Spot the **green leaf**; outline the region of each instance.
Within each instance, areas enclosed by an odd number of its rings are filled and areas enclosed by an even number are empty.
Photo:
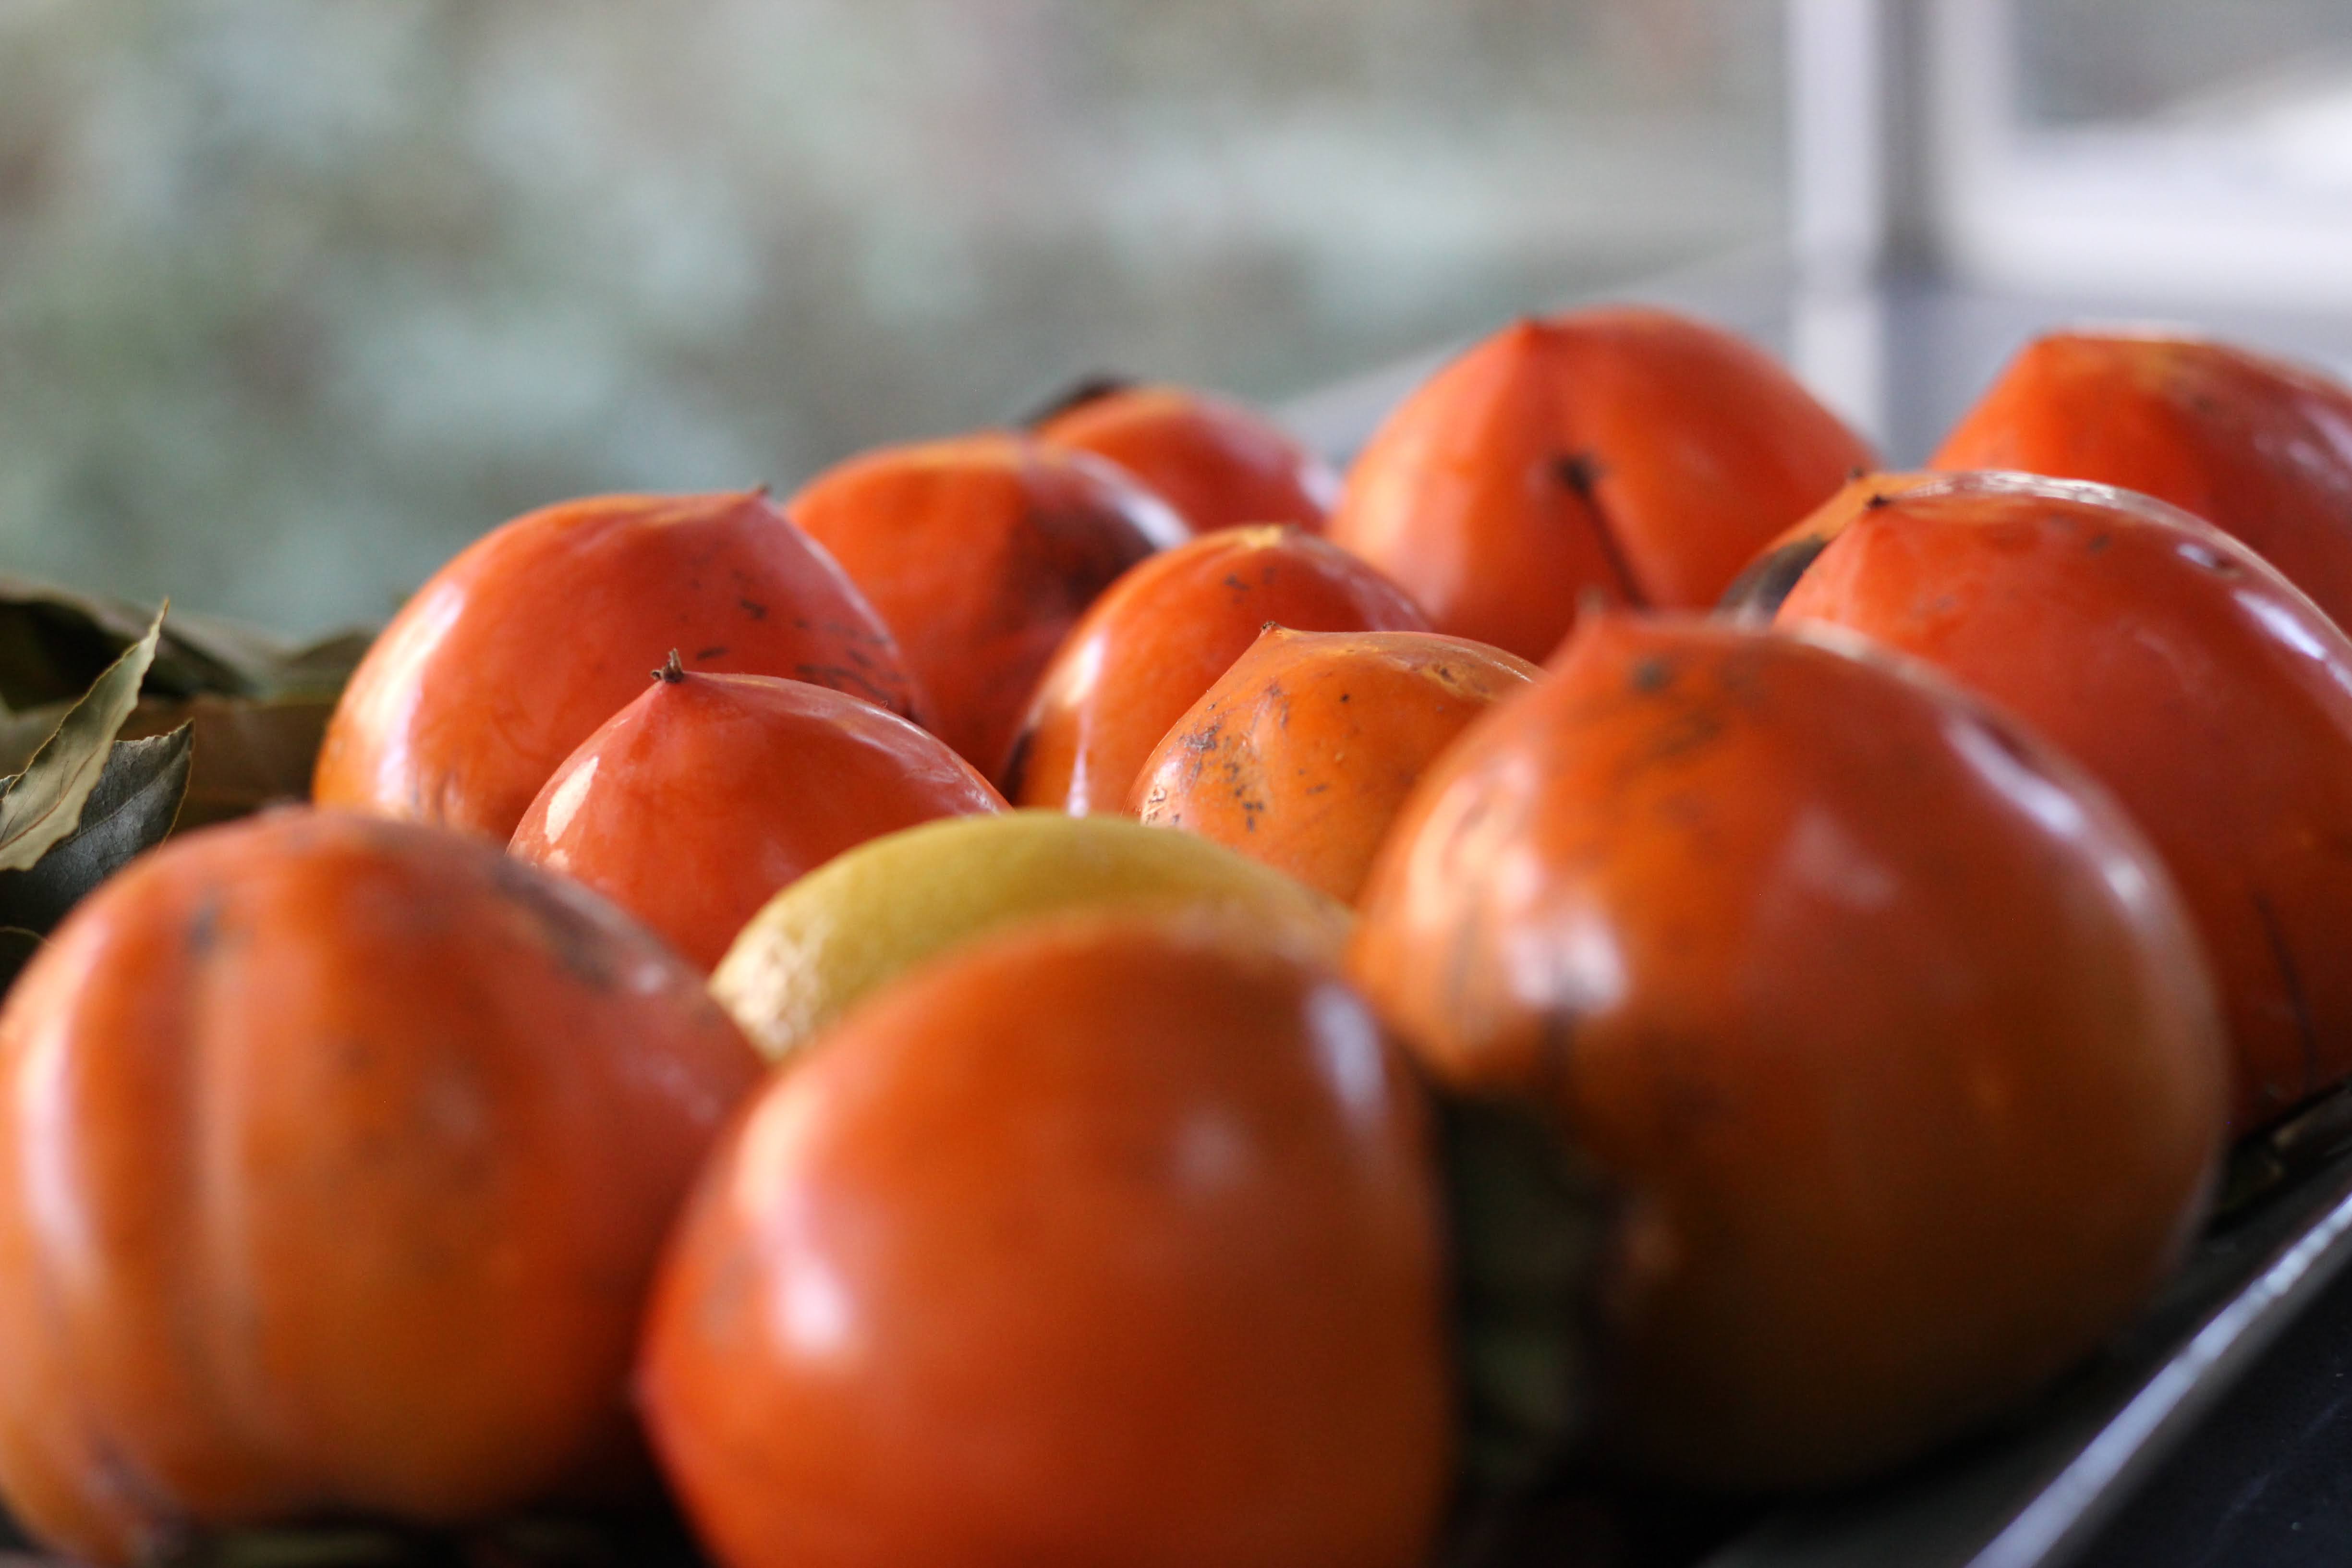
[[[0,871],[0,924],[46,935],[77,901],[138,854],[162,842],[173,827],[188,788],[194,731],[184,724],[165,735],[113,742],[100,778],[83,805],[77,828],[27,869]]]
[[[1463,1428],[1462,1479],[1467,1503],[1475,1508],[1515,1498],[1546,1479],[1588,1437],[1595,1404],[1596,1354],[1592,1306],[1612,1205],[1577,1152],[1551,1123],[1530,1106],[1514,1101],[1438,1093],[1442,1159],[1454,1252],[1455,1315]]]
[[[0,795],[0,870],[26,870],[75,831],[85,803],[105,770],[116,735],[137,703],[141,684],[154,657],[165,612],[161,608],[144,635],[109,667],[66,714],[59,726]]]

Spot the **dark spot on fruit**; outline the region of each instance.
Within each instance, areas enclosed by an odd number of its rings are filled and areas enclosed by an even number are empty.
[[[1769,620],[1811,565],[1828,547],[1829,539],[1805,538],[1780,546],[1750,564],[1737,577],[1718,603],[1718,609],[1735,619],[1754,622]]]
[[[1623,773],[1630,778],[1653,766],[1666,764],[1706,749],[1723,736],[1727,727],[1723,717],[1706,709],[1699,708],[1678,713],[1657,725],[1647,737],[1647,744],[1628,760]]]
[[[1673,685],[1676,672],[1673,661],[1659,656],[1646,656],[1636,660],[1629,672],[1629,682],[1633,689],[1641,693],[1654,693]]]
[[[725,645],[714,645],[697,649],[694,657],[698,662],[708,662],[726,656],[730,648]]]
[[[1578,452],[1554,458],[1552,465],[1553,476],[1582,499],[1591,500],[1602,471],[1596,458],[1589,452]]]
[[[1885,508],[1892,504],[1891,498],[1883,493],[1874,493],[1867,497],[1864,509],[1874,510]]]
[[[2113,544],[2113,534],[2105,531],[2094,535],[2087,542],[2086,548],[2087,552],[2095,554],[2104,552]]]
[[[903,694],[878,685],[859,670],[844,665],[805,664],[794,666],[793,678],[814,684],[825,686],[850,695],[862,697],[902,717],[912,719],[911,703]]]
[[[210,956],[220,944],[222,900],[218,892],[205,895],[198,903],[189,918],[184,939],[187,949],[192,957],[201,961]]]

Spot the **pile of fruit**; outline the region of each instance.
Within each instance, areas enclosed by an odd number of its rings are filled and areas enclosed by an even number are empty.
[[[2352,389],[2208,341],[2070,333],[2031,347],[1921,472],[1894,474],[1762,353],[1698,322],[1630,308],[1520,322],[1461,356],[1405,401],[1341,479],[1251,411],[1178,388],[1088,384],[1021,428],[866,453],[795,493],[576,500],[508,522],[446,564],[340,677],[333,649],[273,650],[213,625],[0,594],[0,637],[109,665],[44,692],[39,747],[0,795],[0,921],[25,965],[0,1014],[0,1493],[33,1537],[89,1561],[261,1562],[646,1560],[635,1521],[672,1516],[728,1568],[1073,1563],[1406,1568],[1436,1561],[1591,1561],[1572,1528],[1530,1547],[1510,1521],[1572,1481],[1754,1498],[1840,1487],[1920,1459],[2029,1401],[2138,1315],[2209,1216],[2224,1153],[2352,1073]],[[316,804],[236,816],[241,734],[290,743]]]

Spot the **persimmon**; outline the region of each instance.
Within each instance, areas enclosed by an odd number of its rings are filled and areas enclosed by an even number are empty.
[[[1116,464],[1170,503],[1195,534],[1250,524],[1287,523],[1310,531],[1319,531],[1340,489],[1339,474],[1272,420],[1240,404],[1194,389],[1165,384],[1133,384],[1105,379],[1089,381],[1034,419],[1029,428],[1044,443],[1094,453]]]
[[[665,1258],[646,1330],[638,1387],[655,1447],[698,1533],[729,1568],[927,1568],[987,1563],[1414,1568],[1427,1561],[1449,1487],[1453,1443],[1440,1205],[1421,1092],[1370,1016],[1334,973],[1249,935],[1130,916],[1034,925],[940,958],[849,1015],[755,1100],[709,1166]]]
[[[786,503],[793,520],[830,550],[892,627],[938,712],[931,728],[993,782],[1001,779],[1024,710],[1046,663],[1078,616],[1115,578],[1155,551],[1182,542],[1190,535],[1169,506],[1100,458],[999,432],[880,449],[850,459],[818,476]]]
[[[2223,1131],[2228,1065],[2201,951],[2161,864],[2108,795],[2075,765],[1921,668],[1708,621],[1611,615],[1586,620],[1546,680],[1492,715],[1441,758],[1400,815],[1361,899],[1349,972],[1443,1085],[1539,1107],[1618,1190],[1622,1207],[1601,1289],[1604,1362],[1617,1380],[1603,1427],[1620,1450],[1669,1476],[1738,1489],[1837,1484],[1906,1460],[2035,1389],[2121,1326],[2168,1273],[2200,1217]]]
[[[575,500],[529,513],[493,531],[434,574],[378,637],[352,676],[328,725],[314,778],[314,800],[509,837],[550,773],[592,731],[639,693],[646,672],[676,647],[693,669],[788,676],[849,691],[911,719],[926,716],[919,689],[889,631],[839,568],[777,511],[763,491],[682,497],[611,496]]]
[[[2248,547],[2164,502],[2104,486],[2011,475],[1958,475],[1823,514],[1780,582],[1779,623],[1834,623],[1924,659],[2021,718],[2089,768],[2118,797],[2161,855],[2191,910],[2218,978],[2239,1071],[2232,1126],[2248,1131],[2352,1072],[2352,642]]]
[[[1125,809],[1137,772],[1167,731],[1251,645],[1268,622],[1310,631],[1424,630],[1427,621],[1406,594],[1358,557],[1292,527],[1253,527],[1221,531],[1145,560],[1114,584],[1072,628],[1037,684],[1007,772],[1006,791],[1019,805],[1056,807],[1075,815]]]
[[[778,889],[841,852],[877,837],[940,817],[1003,810],[1003,796],[943,742],[906,720],[831,689],[768,677],[688,673],[673,656],[646,690],[589,737],[552,774],[518,826],[509,851],[581,880],[638,917],[702,969],[716,965],[744,922]]]
[[[2151,495],[2189,511],[2251,547],[2301,589],[2341,627],[2352,628],[2352,388],[2321,372],[2221,342],[2160,331],[2103,330],[2052,333],[2025,347],[1947,437],[1930,465],[1944,470],[2001,469],[2096,481]]]
[[[1475,639],[1538,661],[1551,654],[1588,598],[1637,607],[1702,608],[1713,603],[1753,553],[1833,492],[1853,470],[1873,466],[1868,448],[1769,356],[1728,332],[1659,310],[1620,307],[1519,321],[1444,367],[1388,416],[1351,468],[1327,536],[1370,561],[1414,594],[1438,631]]]
[[[1432,761],[1490,706],[1524,690],[1542,672],[1517,656],[1465,639],[1416,632],[1300,632],[1271,626],[1168,731],[1136,777],[1131,808],[1143,823],[1192,832],[1261,860],[1342,901],[1353,901],[1391,819]]]
[[[51,1545],[99,1563],[145,1561],[207,1529],[361,1514],[425,1525],[472,1521],[586,1485],[635,1442],[625,1377],[656,1248],[720,1120],[758,1075],[759,1060],[687,964],[604,901],[472,836],[355,814],[290,808],[187,836],[138,860],[78,907],[9,992],[0,1026],[0,1483],[13,1515]]]

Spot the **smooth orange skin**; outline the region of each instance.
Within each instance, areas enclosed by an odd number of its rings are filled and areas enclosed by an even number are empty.
[[[850,691],[908,717],[923,718],[920,694],[888,630],[840,569],[757,492],[684,497],[609,496],[572,501],[526,514],[490,532],[443,567],[404,606],[358,666],[330,721],[314,776],[313,800],[469,830],[506,840],[553,769],[606,719],[637,696],[646,676],[675,647],[689,668],[787,676]]]
[[[1547,1107],[1622,1196],[1604,1295],[1612,1442],[1658,1472],[1709,1485],[1748,1490],[1840,1484],[1902,1462],[2026,1394],[2121,1327],[2170,1269],[2200,1216],[2222,1132],[2228,1066],[2200,952],[2160,867],[2117,807],[2074,766],[1937,679],[1791,637],[1706,622],[1608,616],[1587,623],[1557,668],[1444,755],[1401,815],[1363,897],[1349,968],[1442,1083]]]
[[[1654,310],[1621,307],[1518,322],[1453,362],[1391,414],[1352,468],[1327,536],[1372,563],[1418,597],[1436,630],[1478,640],[1538,661],[1552,652],[1576,619],[1580,601],[1693,609],[1709,606],[1758,550],[1832,493],[1853,471],[1875,466],[1866,447],[1766,354],[1723,331]]]
[[[1541,670],[1513,655],[1467,640],[1419,632],[1309,633],[1270,627],[1167,733],[1137,776],[1131,807],[1142,822],[1197,833],[1287,873],[1342,901],[1353,902],[1395,815],[1433,760],[1491,706],[1525,691]]]
[[[1129,809],[1128,796],[1143,763],[1168,731],[1255,640],[1268,623],[1310,631],[1426,630],[1426,619],[1404,592],[1359,558],[1295,528],[1252,526],[1205,535],[1136,565],[1097,599],[1066,637],[1038,683],[1008,771],[1007,792],[1020,805],[1058,808],[1075,815]]]
[[[1084,1563],[1093,1568],[1417,1568],[1427,1560],[1450,1482],[1452,1435],[1441,1218],[1420,1090],[1368,1013],[1338,977],[1246,934],[1214,937],[1175,922],[1100,917],[1031,927],[934,962],[853,1013],[758,1097],[708,1169],[664,1262],[646,1328],[638,1389],[658,1456],[704,1542],[729,1568],[971,1568],[971,1564]]]
[[[524,816],[509,852],[576,879],[631,912],[706,972],[716,965],[744,923],[779,889],[832,857],[877,836],[941,817],[1005,810],[999,792],[937,738],[905,720],[830,689],[771,677],[685,674],[674,680],[660,679],[595,732],[555,773]]]
[[[1109,391],[1056,413],[1034,428],[1037,438],[1049,444],[1093,453],[1116,464],[1171,504],[1196,535],[1249,524],[1286,523],[1319,531],[1340,490],[1339,474],[1269,418],[1234,402],[1177,385],[1140,385]]]
[[[2253,549],[2311,598],[2341,627],[2352,627],[2352,389],[2315,371],[2221,343],[2158,333],[2102,331],[2055,333],[2027,347],[1948,437],[1930,466],[1944,470],[2003,469],[2102,482],[2156,497],[2189,510]]]
[[[1021,719],[1044,668],[1076,619],[1118,576],[1155,551],[1181,543],[1190,535],[1167,505],[1100,458],[992,433],[871,451],[824,472],[789,500],[793,521],[829,549],[893,629],[939,714],[930,728],[993,782],[1001,781]]]
[[[0,1476],[11,1512],[52,1546],[100,1563],[143,1559],[197,1528],[359,1513],[437,1525],[482,1519],[579,1483],[634,1438],[625,1375],[657,1247],[724,1115],[759,1075],[758,1059],[687,965],[604,902],[467,836],[356,815],[290,809],[188,836],[141,859],[79,905],[9,994],[0,1026]]]
[[[2245,1132],[2352,1073],[2352,643],[2247,547],[2163,503],[2105,487],[2011,476],[1950,476],[1863,510],[1837,531],[1779,606],[1779,623],[1833,623],[1922,658],[2020,718],[2087,767],[2123,804],[2162,857],[2194,917],[2218,980],[2239,1069],[2232,1127]]]

